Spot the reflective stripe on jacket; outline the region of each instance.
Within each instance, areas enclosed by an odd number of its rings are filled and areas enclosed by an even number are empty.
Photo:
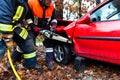
[[[22,27],[16,27],[14,30],[15,33],[19,35],[19,36],[25,40],[26,40],[28,36],[28,32],[27,31],[24,27],[20,26]]]
[[[26,14],[28,10],[27,4],[26,4],[24,0],[0,0],[0,32],[12,32],[13,30],[14,25],[15,25],[22,21]]]
[[[0,31],[5,32],[12,32],[13,30],[13,25],[8,24],[4,24],[0,23]]]
[[[19,20],[21,17],[23,13],[24,9],[24,7],[20,6],[18,6],[15,14],[13,17],[12,23],[14,23],[14,22]]]

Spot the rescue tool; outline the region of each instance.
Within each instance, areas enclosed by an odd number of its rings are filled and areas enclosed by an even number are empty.
[[[48,38],[62,42],[68,43],[71,44],[73,42],[68,39],[64,37],[53,32],[48,30],[41,30],[40,33],[44,36]]]

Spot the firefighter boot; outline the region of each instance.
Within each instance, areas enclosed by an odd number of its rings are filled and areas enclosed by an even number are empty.
[[[40,71],[42,70],[42,66],[37,64],[34,68],[33,66],[33,69]]]
[[[48,61],[47,66],[49,70],[54,70],[54,65],[53,61],[49,62]]]
[[[49,70],[53,70],[54,68],[53,55],[53,53],[46,53],[46,63]]]
[[[29,58],[24,60],[24,64],[23,64],[26,68],[30,69],[34,69],[40,71],[42,70],[42,66],[41,65],[37,65],[37,58],[35,57],[31,58]]]

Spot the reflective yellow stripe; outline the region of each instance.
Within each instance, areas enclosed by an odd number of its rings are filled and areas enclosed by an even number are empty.
[[[28,35],[28,32],[26,30],[23,36],[23,39],[26,39]]]
[[[13,18],[13,22],[12,20],[13,24],[14,22],[19,20],[22,15],[24,8],[25,7],[19,6],[18,5],[17,10]]]
[[[26,39],[28,35],[28,33],[26,29],[25,28],[21,28],[22,30],[20,34],[19,35],[24,39]]]
[[[36,56],[36,52],[35,52],[28,54],[24,54],[24,58],[32,58]]]
[[[13,26],[8,24],[1,24],[0,22],[0,31],[9,31],[9,32],[13,31]]]

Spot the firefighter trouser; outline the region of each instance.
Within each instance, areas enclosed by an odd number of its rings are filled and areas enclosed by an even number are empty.
[[[53,61],[53,48],[54,40],[46,38],[43,42],[43,43],[46,48],[46,62],[48,63]],[[50,30],[49,24],[48,26],[44,26],[44,28],[42,29],[49,30]]]
[[[45,39],[43,43],[46,48],[46,62],[48,63],[52,61],[53,61],[53,47],[52,43],[53,45],[53,40],[49,39]]]
[[[53,45],[52,45],[54,41],[50,39],[46,38],[43,42],[43,43],[46,48],[46,62],[48,63],[52,61],[53,61]],[[35,34],[32,30],[30,32],[29,30],[30,33],[30,37],[31,35],[34,41],[35,41],[36,36],[37,38],[37,34]]]
[[[27,68],[32,68],[36,66],[37,61],[36,57],[36,53],[34,49],[34,46],[33,39],[29,34],[29,32],[26,38],[24,36],[24,39],[21,35],[20,37],[20,34],[24,35],[20,32],[24,32],[24,33],[26,32],[22,31],[23,30],[18,27],[19,28],[15,29],[13,39],[15,42],[23,52],[24,62],[24,66]],[[22,53],[16,51],[14,52],[13,52],[12,56],[13,60],[18,60],[21,59],[17,57],[21,57]]]

